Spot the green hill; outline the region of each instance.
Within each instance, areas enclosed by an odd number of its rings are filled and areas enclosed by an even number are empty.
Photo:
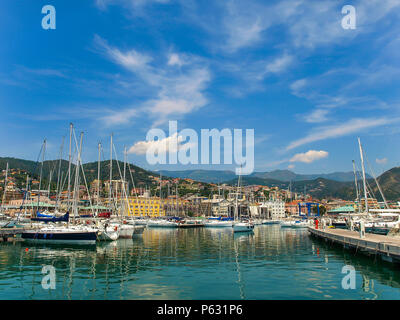
[[[41,164],[35,161],[12,158],[0,158],[0,170],[5,170],[7,161],[10,169],[19,169],[29,173],[29,175],[35,179],[38,179],[40,175]],[[153,183],[152,177],[158,175],[154,173],[143,169],[134,165],[130,164],[131,173],[136,186],[149,185]],[[43,162],[43,166],[42,179],[44,184],[48,183],[50,177],[50,173],[52,170],[52,182],[55,183],[58,174],[59,160],[51,160]],[[98,163],[96,162],[83,164],[86,179],[89,184],[97,178]],[[102,161],[100,164],[100,180],[109,180],[110,162],[108,161]],[[123,162],[119,161],[113,160],[113,174],[112,178],[117,180],[120,179],[120,174],[118,168],[118,163],[122,174],[123,174]],[[61,171],[65,180],[68,169],[68,161],[62,159],[61,166]],[[127,169],[126,174],[127,181],[131,181],[130,174]],[[71,176],[75,171],[75,165],[71,164]]]

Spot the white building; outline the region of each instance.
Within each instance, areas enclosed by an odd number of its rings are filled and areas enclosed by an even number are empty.
[[[268,219],[277,219],[284,218],[285,216],[285,203],[282,201],[267,201],[261,203],[258,208],[258,212],[260,217]]]

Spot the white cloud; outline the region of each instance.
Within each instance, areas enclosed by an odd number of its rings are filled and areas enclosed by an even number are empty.
[[[115,63],[133,72],[143,72],[148,71],[149,64],[152,60],[152,58],[146,54],[140,53],[135,50],[131,50],[124,52],[120,51],[118,48],[112,47],[108,44],[106,40],[97,35],[95,35],[94,41],[97,48],[102,53]]]
[[[307,84],[307,79],[305,78],[303,79],[301,79],[297,80],[290,85],[290,89],[291,89],[293,94],[295,95],[299,95],[301,90],[303,90]]]
[[[185,63],[184,62],[181,56],[175,53],[171,53],[168,60],[168,65],[175,66],[173,65],[181,66]]]
[[[328,119],[327,115],[328,115],[330,111],[326,109],[317,109],[313,111],[310,114],[303,116],[304,120],[305,121],[309,123],[318,123],[327,121]]]
[[[294,141],[289,144],[286,148],[286,150],[290,150],[300,146],[306,144],[317,141],[328,139],[335,138],[355,133],[364,129],[380,126],[397,122],[400,120],[399,118],[375,118],[361,119],[352,119],[344,123],[337,125],[333,126],[329,126],[317,128],[311,133],[300,139]]]
[[[280,57],[277,58],[272,62],[266,65],[266,71],[272,73],[279,73],[286,70],[289,65],[293,62],[293,56],[289,55],[285,53]]]
[[[169,0],[96,0],[96,5],[99,9],[103,10],[107,8],[108,6],[113,5],[118,5],[129,8],[134,9],[148,5],[154,3],[160,3],[162,4],[169,3]]]
[[[183,144],[184,138],[176,133],[174,135],[167,137],[163,139],[150,141],[141,141],[137,142],[132,146],[128,149],[128,153],[140,155],[145,155],[147,151],[150,147],[153,150],[157,150],[160,154],[164,154],[168,152],[176,153],[180,150],[187,150],[193,146],[193,143],[188,142]]]
[[[305,153],[299,153],[293,156],[290,160],[290,162],[296,162],[311,163],[317,160],[328,157],[329,153],[325,151],[322,151],[310,150]]]
[[[384,165],[387,164],[388,159],[386,158],[378,159],[377,157],[376,162],[378,164]]]
[[[294,169],[295,167],[295,165],[294,164],[290,164],[289,166],[288,164],[288,169]]]

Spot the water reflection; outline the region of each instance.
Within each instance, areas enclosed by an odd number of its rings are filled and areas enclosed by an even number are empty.
[[[364,299],[399,298],[400,279],[396,268],[389,264],[376,261],[372,258],[356,255],[344,250],[310,238],[306,230],[282,229],[276,225],[256,227],[253,233],[234,234],[230,228],[213,229],[209,228],[187,229],[146,229],[142,236],[108,243],[99,243],[95,246],[69,246],[29,245],[22,242],[0,244],[0,299],[296,299]],[[344,265],[353,265],[357,272],[357,290],[342,290],[341,285],[342,276],[341,270]],[[44,265],[53,265],[56,269],[57,281],[55,290],[44,290],[41,286],[42,275],[41,270]]]

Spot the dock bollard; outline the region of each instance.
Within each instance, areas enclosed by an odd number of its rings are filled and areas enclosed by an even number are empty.
[[[365,223],[364,221],[360,221],[359,226],[360,224],[360,238],[365,238]]]

